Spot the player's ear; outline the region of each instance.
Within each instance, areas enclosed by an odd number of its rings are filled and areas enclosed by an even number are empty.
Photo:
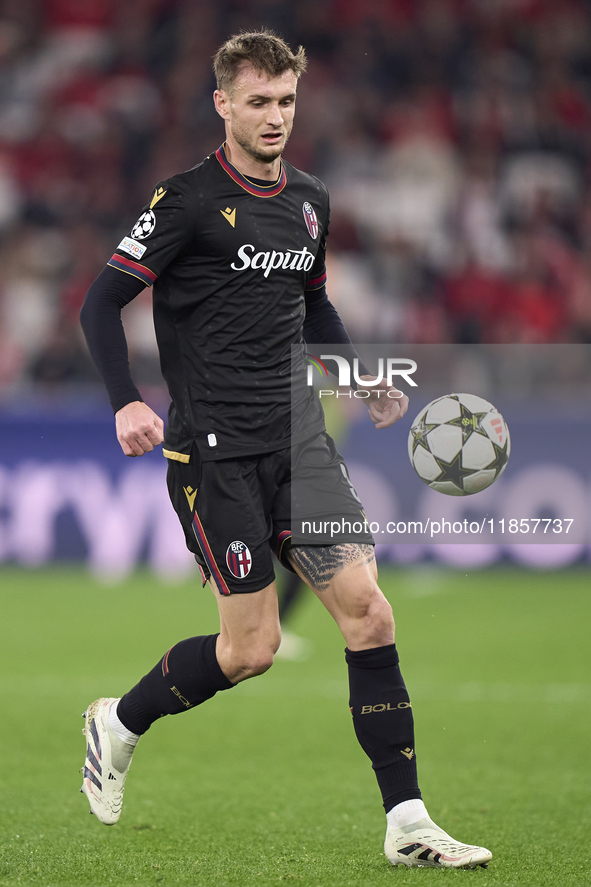
[[[213,96],[215,108],[217,112],[224,120],[229,118],[230,98],[229,94],[225,90],[215,89]]]

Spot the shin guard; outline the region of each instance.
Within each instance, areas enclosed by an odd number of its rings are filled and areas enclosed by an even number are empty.
[[[217,691],[228,689],[233,686],[221,669],[216,658],[216,643],[218,635],[194,637],[181,641],[170,649],[158,664],[133,687],[119,702],[117,713],[124,726],[136,734],[144,734],[152,723],[164,715],[181,713],[200,704],[213,696]]]
[[[418,786],[414,739],[414,726],[411,704],[399,667],[399,660],[396,648],[394,644],[361,651],[345,650],[349,670],[350,704],[354,727],[359,743],[370,759],[381,791],[386,812],[403,801],[422,797]]]

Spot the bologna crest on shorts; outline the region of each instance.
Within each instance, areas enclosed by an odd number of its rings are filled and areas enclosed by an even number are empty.
[[[252,564],[252,557],[248,547],[241,541],[234,541],[228,547],[226,553],[226,559],[227,567],[234,577],[240,579],[244,578],[249,574]]]
[[[303,205],[303,216],[310,236],[315,240],[318,235],[318,223],[316,214],[314,209],[310,203],[306,201]]]

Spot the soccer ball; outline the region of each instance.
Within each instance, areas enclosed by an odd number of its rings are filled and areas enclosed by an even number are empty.
[[[414,421],[409,434],[408,445],[410,461],[421,480],[436,491],[455,496],[471,495],[488,487],[498,478],[505,468],[510,454],[510,435],[504,419],[492,404],[479,396],[462,393],[443,396],[433,401],[423,408]]]

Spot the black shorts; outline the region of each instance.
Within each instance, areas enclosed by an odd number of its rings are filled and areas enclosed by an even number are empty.
[[[291,570],[286,554],[290,544],[333,545],[342,542],[374,543],[360,502],[350,482],[343,460],[329,435],[323,433],[297,446],[262,455],[202,462],[195,444],[186,462],[169,457],[167,480],[170,497],[184,531],[187,547],[194,553],[205,579],[212,576],[221,594],[257,592],[274,581],[272,552]],[[342,521],[342,528],[335,525],[337,520]]]

